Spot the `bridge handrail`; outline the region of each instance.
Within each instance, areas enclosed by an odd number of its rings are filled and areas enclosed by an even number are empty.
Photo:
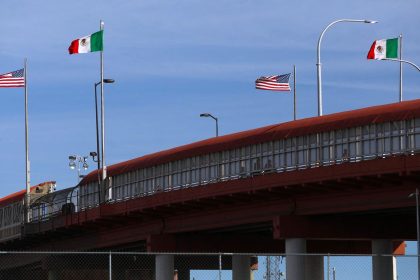
[[[161,192],[165,192],[211,184],[219,182],[263,175],[267,173],[279,173],[331,165],[351,163],[399,155],[413,155],[420,152],[420,117],[407,120],[373,123],[366,125],[335,130],[281,139],[275,139],[271,141],[205,154],[132,171],[109,178],[105,200],[109,203],[117,202],[139,197],[153,195]],[[79,211],[99,206],[99,194],[97,182],[92,182],[79,187],[77,195],[74,199],[75,211]],[[45,219],[60,213],[56,211]],[[57,201],[53,203],[63,203]]]

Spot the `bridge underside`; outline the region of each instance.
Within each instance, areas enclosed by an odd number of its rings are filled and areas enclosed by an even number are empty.
[[[308,252],[319,253],[371,253],[371,239],[386,239],[395,240],[395,253],[404,253],[401,241],[416,239],[415,200],[407,197],[416,190],[420,177],[420,155],[409,156],[402,156],[278,173],[266,174],[248,178],[216,183],[103,205],[81,212],[59,216],[43,222],[26,225],[24,238],[0,245],[2,250],[71,250],[130,249],[139,251],[194,252],[260,252],[283,253],[285,247],[284,240],[290,238],[303,238],[308,240]]]

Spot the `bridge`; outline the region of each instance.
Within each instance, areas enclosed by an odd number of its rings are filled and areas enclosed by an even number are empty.
[[[420,99],[300,120],[214,138],[131,160],[108,167],[108,176],[105,187],[97,183],[98,171],[91,172],[77,187],[48,194],[37,199],[32,207],[32,221],[24,225],[20,238],[10,239],[1,244],[2,250],[128,250],[166,253],[156,259],[156,269],[173,272],[173,252],[237,252],[282,253],[291,254],[287,258],[287,279],[324,279],[323,259],[317,255],[306,259],[298,254],[311,253],[323,254],[332,253],[405,254],[405,240],[416,240],[416,221],[415,200],[408,196],[417,190],[420,174]],[[394,279],[393,257],[378,257],[373,260],[373,279]],[[249,256],[231,260],[239,279],[249,279]]]

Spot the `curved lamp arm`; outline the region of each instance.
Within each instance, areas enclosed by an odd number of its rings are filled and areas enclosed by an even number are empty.
[[[411,62],[406,60],[394,59],[389,58],[385,58],[380,60],[387,60],[401,62],[409,64],[416,68],[419,72],[420,71],[420,67],[415,64]]]
[[[333,25],[340,22],[351,22],[370,23],[376,23],[378,22],[373,20],[359,19],[340,19],[330,23],[322,32],[320,36],[318,41],[317,52],[318,53],[317,60],[317,64],[321,63],[320,62],[320,48],[322,40],[323,37],[325,32]]]
[[[318,42],[317,51],[317,75],[318,97],[318,116],[322,116],[322,86],[321,72],[320,51],[321,43],[325,32],[333,25],[340,22],[345,22],[366,23],[377,23],[377,21],[364,19],[340,19],[330,23],[328,26],[326,26],[320,35]]]

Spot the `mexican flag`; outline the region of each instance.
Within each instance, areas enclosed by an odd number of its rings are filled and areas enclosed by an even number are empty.
[[[68,49],[70,54],[85,53],[99,51],[103,51],[103,30],[101,30],[88,36],[72,41],[71,44]]]
[[[390,58],[398,58],[398,38],[394,38],[392,39],[388,39],[376,40],[372,45],[368,53],[367,58],[368,59],[376,59],[378,60]]]

